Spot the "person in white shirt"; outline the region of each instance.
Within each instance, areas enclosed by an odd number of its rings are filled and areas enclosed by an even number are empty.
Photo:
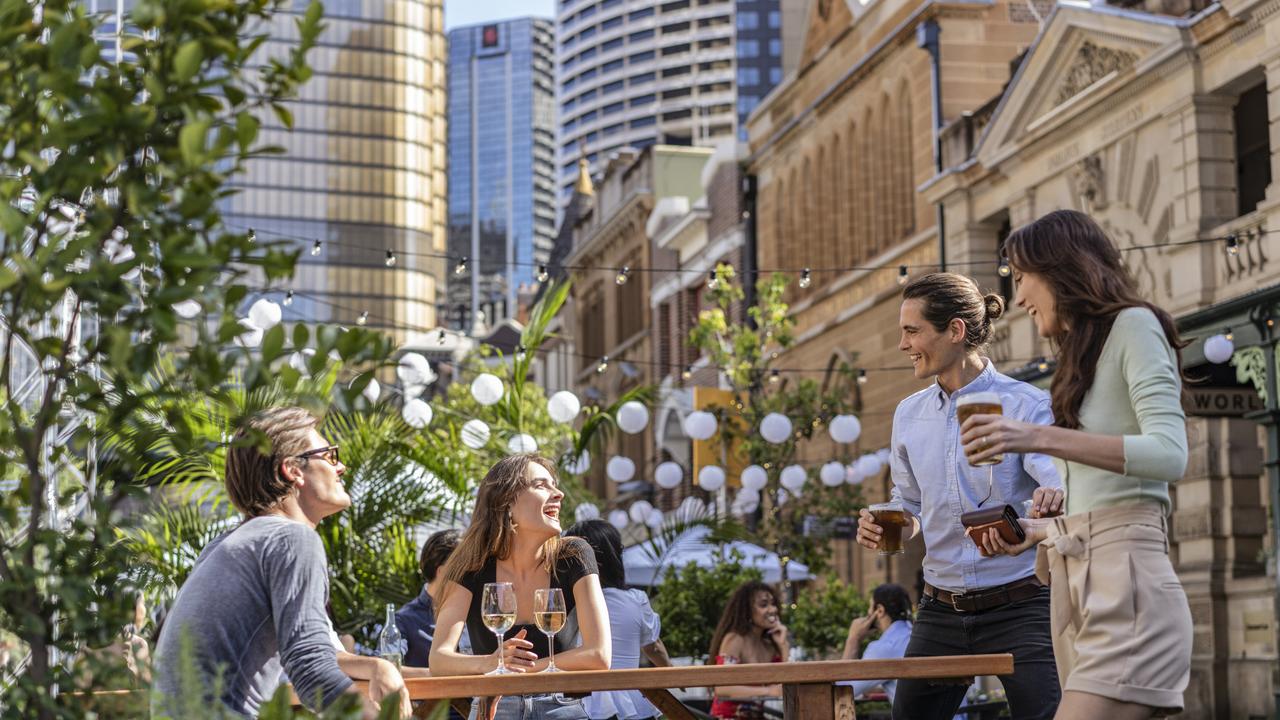
[[[607,522],[597,519],[576,523],[563,533],[568,537],[581,537],[594,549],[612,634],[612,658],[610,669],[638,669],[641,653],[655,666],[671,666],[670,659],[660,637],[661,623],[659,617],[652,608],[647,595],[640,589],[628,589],[625,584],[620,531]],[[657,717],[662,713],[636,690],[593,692],[584,705],[589,720],[637,720]]]
[[[873,629],[879,632],[879,638],[869,643],[865,651],[861,653],[861,659],[894,659],[904,657],[911,636],[912,624],[912,603],[905,589],[895,584],[882,584],[873,590],[871,607],[867,616],[856,618],[851,622],[842,657],[846,660],[859,659],[862,642]],[[893,702],[897,684],[896,680],[877,680],[843,681],[837,684],[852,686],[855,696],[862,696],[876,687],[882,687],[890,703]]]

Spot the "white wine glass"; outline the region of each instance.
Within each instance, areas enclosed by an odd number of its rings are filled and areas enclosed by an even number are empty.
[[[505,666],[504,635],[515,623],[517,608],[516,594],[511,583],[486,583],[483,589],[481,613],[483,623],[496,635],[498,648],[498,664],[496,669],[485,674],[496,675],[513,673]]]
[[[554,658],[555,636],[563,627],[566,621],[566,613],[564,597],[561,589],[557,588],[535,589],[534,604],[534,616],[537,627],[547,636],[549,649],[549,666],[542,672],[561,672],[556,666]]]

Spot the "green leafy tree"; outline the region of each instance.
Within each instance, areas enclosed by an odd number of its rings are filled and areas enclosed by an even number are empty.
[[[779,503],[779,472],[785,467],[796,462],[802,448],[836,415],[852,414],[857,407],[856,369],[847,362],[836,363],[822,384],[809,377],[785,378],[771,369],[781,353],[793,345],[793,322],[784,298],[788,278],[776,273],[757,282],[756,304],[747,308],[749,322],[731,322],[732,309],[744,301],[745,295],[732,267],[721,263],[715,271],[717,282],[707,292],[712,308],[702,311],[690,334],[690,343],[722,370],[731,390],[740,400],[731,405],[711,408],[718,417],[718,438],[727,452],[739,452],[739,460],[765,467],[770,478],[762,499],[757,530],[763,541],[782,555],[807,564],[813,572],[821,573],[829,568],[829,546],[823,533],[805,533],[805,517],[814,519],[821,528],[837,518],[852,516],[864,505],[858,488],[846,485],[830,489],[815,481],[817,468],[808,468],[810,480],[799,497],[785,491],[786,504]],[[759,431],[762,419],[770,413],[780,413],[792,421],[793,435],[778,445],[766,441]],[[851,461],[850,448],[841,446],[832,460]]]
[[[655,612],[662,618],[662,638],[671,656],[690,656],[697,660],[706,660],[713,634],[730,596],[742,583],[763,578],[759,569],[742,566],[740,555],[730,554],[708,569],[691,562],[682,568],[668,567],[652,601]]]
[[[868,602],[855,586],[845,583],[832,574],[818,587],[809,588],[798,596],[793,609],[789,611],[787,624],[797,644],[813,657],[818,658],[837,656],[843,649],[850,622],[856,617],[864,616],[868,609]]]

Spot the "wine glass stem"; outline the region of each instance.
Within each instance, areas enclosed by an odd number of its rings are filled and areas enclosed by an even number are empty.
[[[547,634],[549,649],[549,661],[548,670],[556,670],[554,655],[555,650],[554,647],[554,634]]]
[[[498,645],[498,662],[497,671],[500,673],[505,671],[505,650],[503,646],[503,639],[504,633],[495,633]]]

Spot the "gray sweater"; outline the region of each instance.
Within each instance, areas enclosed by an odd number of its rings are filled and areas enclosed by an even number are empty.
[[[299,698],[311,708],[327,706],[353,683],[340,669],[329,636],[331,626],[325,612],[328,589],[326,560],[321,540],[314,530],[301,523],[275,516],[253,518],[207,545],[177,596],[156,645],[153,717],[175,717],[183,703],[182,695],[194,690],[212,693],[219,672],[222,678],[221,702],[236,713],[252,717],[283,681],[282,670],[286,672]],[[185,633],[195,652],[198,688],[180,687],[180,647]]]

